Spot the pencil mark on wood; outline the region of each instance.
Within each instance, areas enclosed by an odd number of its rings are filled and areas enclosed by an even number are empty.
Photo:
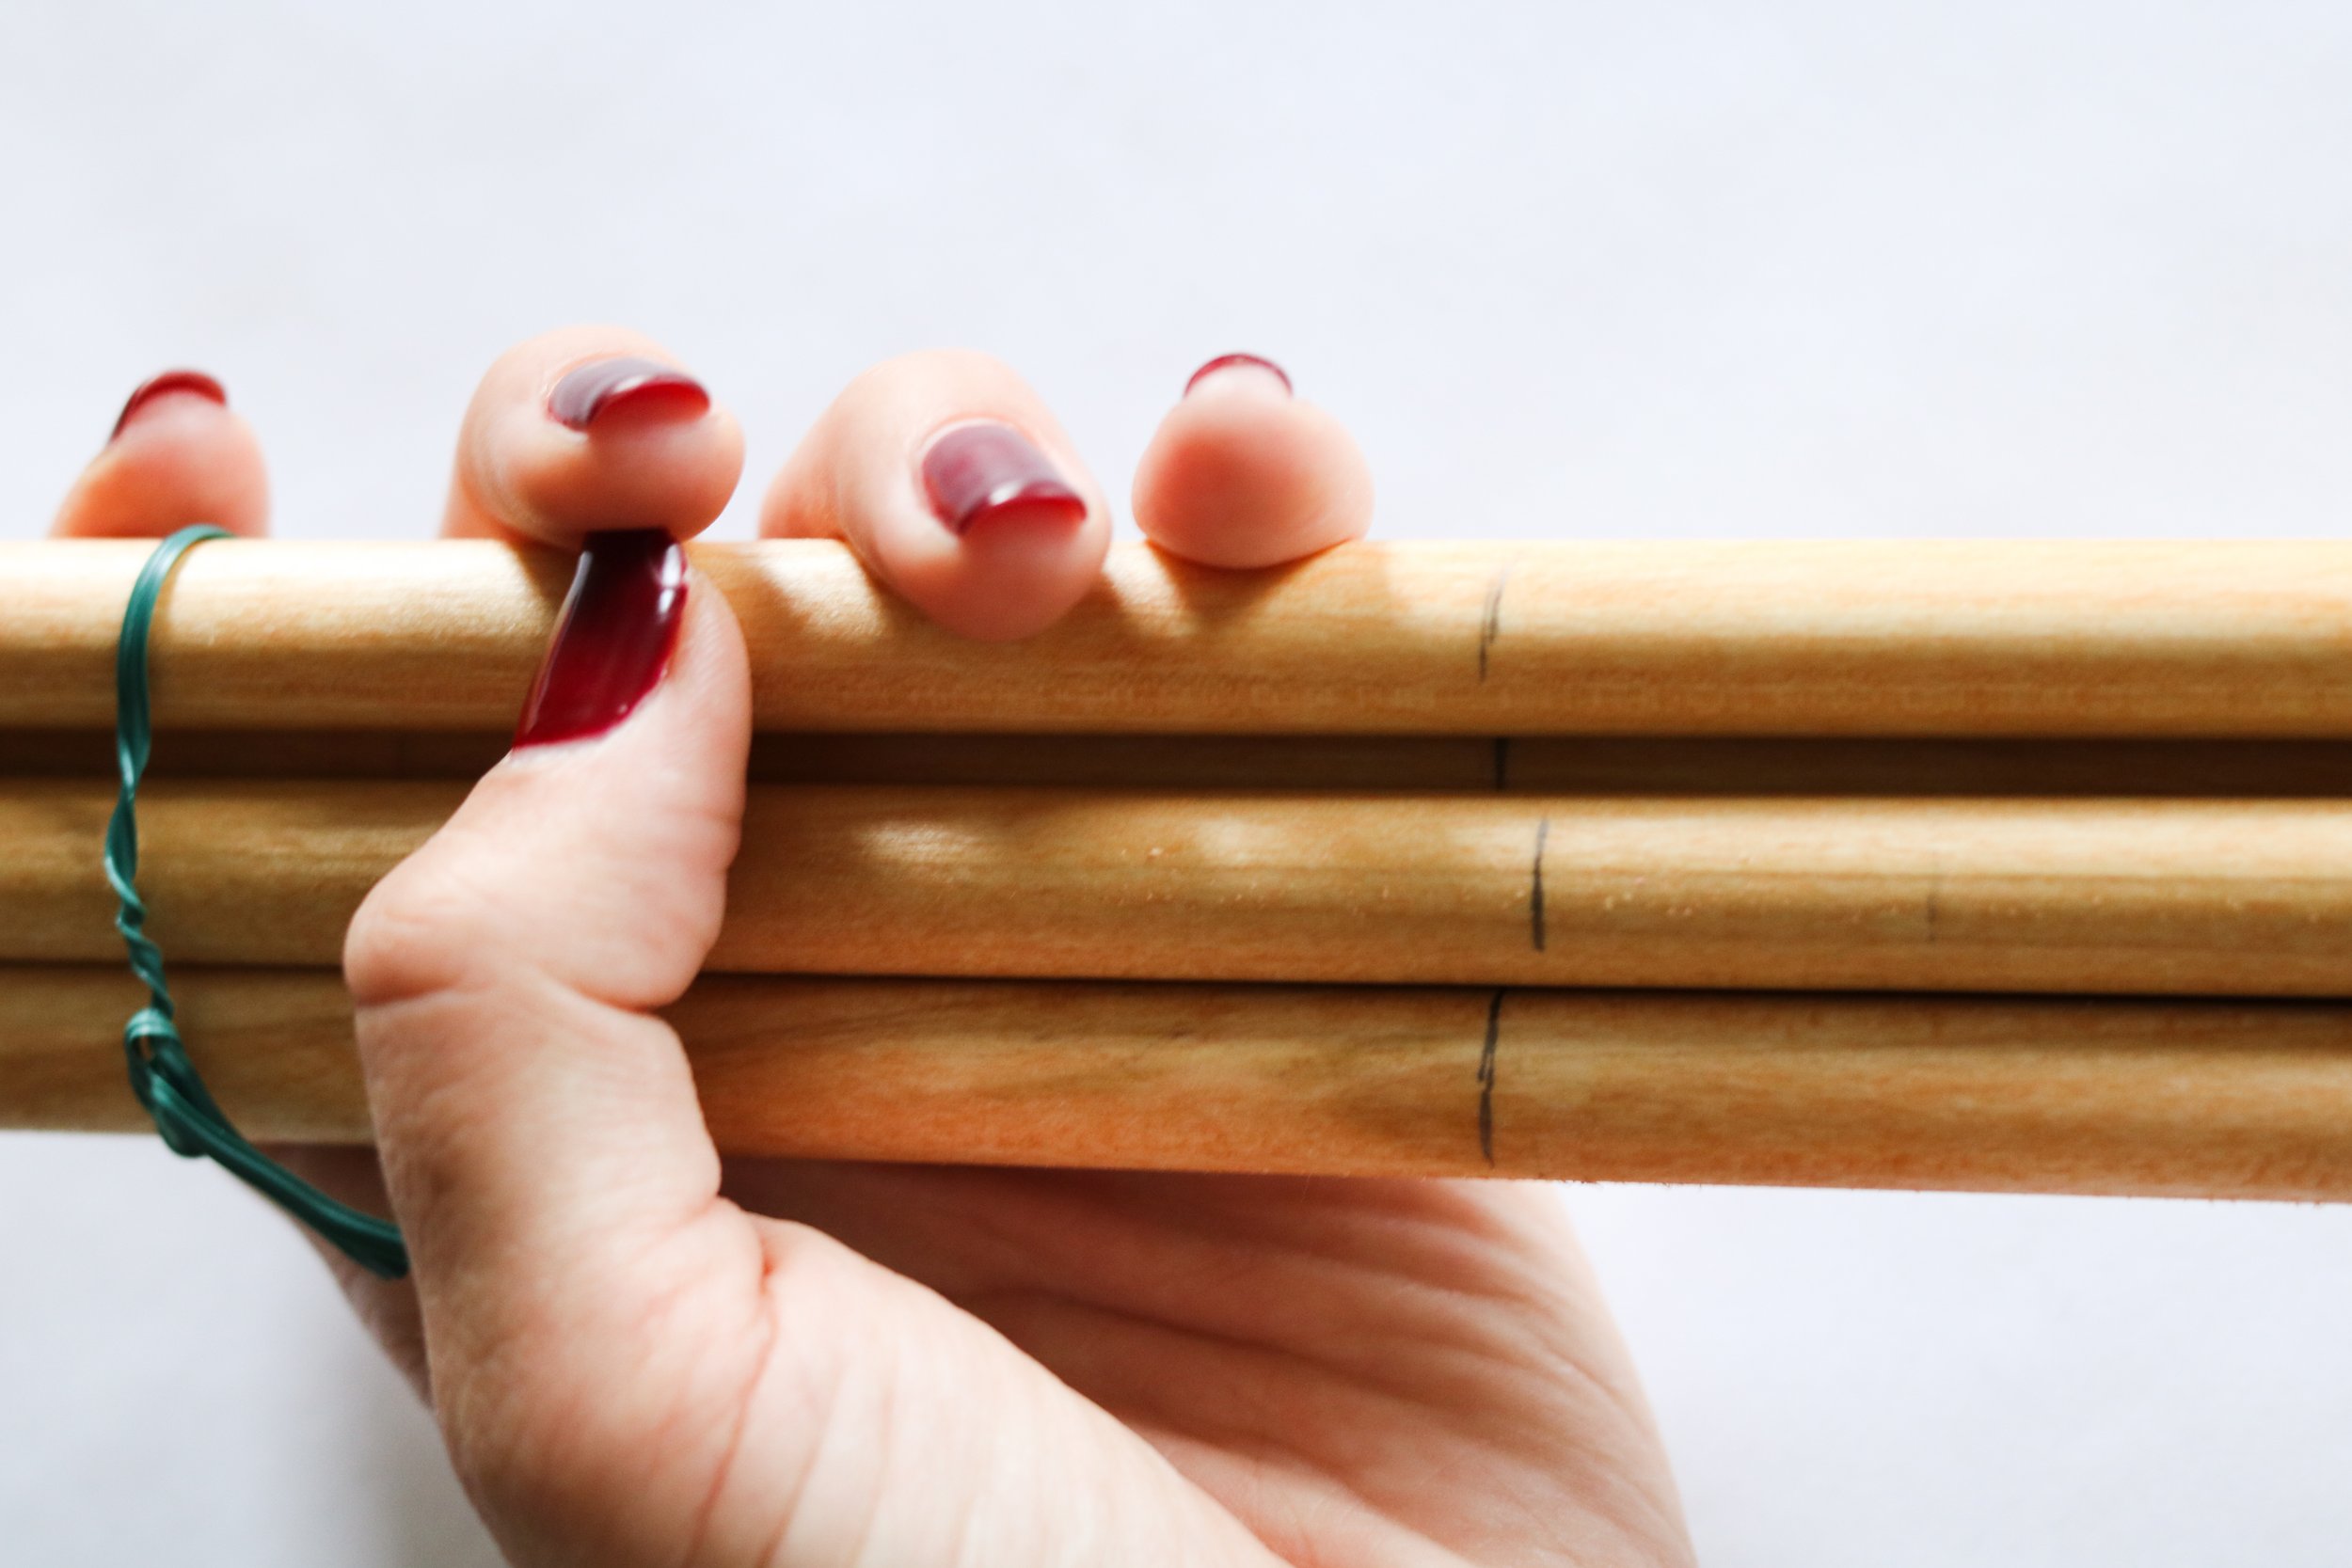
[[[1487,678],[1492,646],[1499,637],[1502,601],[1511,568],[1507,562],[1497,571],[1486,596],[1481,625],[1477,655],[1479,682],[1483,684]]]
[[[1496,791],[1501,792],[1507,790],[1509,748],[1510,742],[1508,737],[1498,737],[1493,741],[1492,763],[1492,777],[1493,786]]]
[[[1505,990],[1499,988],[1494,991],[1488,1006],[1484,1040],[1477,1073],[1480,1089],[1478,1112],[1478,1132],[1481,1150],[1486,1164],[1491,1167],[1495,1163],[1493,1145],[1493,1092],[1496,1077],[1501,1015]]]
[[[1540,953],[1546,948],[1546,919],[1544,876],[1544,860],[1549,833],[1549,816],[1540,817],[1535,837],[1530,899],[1531,932],[1534,950]]]

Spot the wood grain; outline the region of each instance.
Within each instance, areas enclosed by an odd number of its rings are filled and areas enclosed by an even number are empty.
[[[1093,733],[1600,734],[2352,737],[2352,543],[1357,544],[1277,572],[1240,575],[1182,565],[1141,546],[1116,548],[1099,587],[1054,630],[1016,646],[977,644],[937,630],[875,586],[844,548],[823,542],[699,546],[694,560],[745,626],[759,724],[774,729]],[[565,560],[482,542],[388,545],[214,542],[189,555],[158,610],[154,685],[158,720],[166,725],[503,730],[512,726],[570,572]],[[11,609],[0,622],[0,726],[103,727],[111,717],[113,644],[129,585],[150,546],[136,542],[82,541],[0,546]]]
[[[2044,1001],[707,977],[668,1013],[687,1043],[715,1139],[731,1154],[1149,1169],[1569,1179],[2329,1200],[2352,1198],[2352,1009],[2326,1005]],[[351,1047],[348,1002],[332,973],[189,970],[177,979],[192,1053],[230,1113],[258,1138],[359,1142],[371,1135]],[[123,1083],[117,1035],[137,997],[128,977],[110,970],[18,969],[0,973],[0,1127],[138,1132],[145,1125]]]
[[[717,971],[1064,978],[2312,996],[2352,994],[2352,801],[1418,796],[763,785],[752,790],[725,927],[708,962]],[[185,783],[158,785],[142,806],[142,884],[164,951],[184,962],[332,964],[364,892],[454,809],[464,786],[446,783]],[[119,956],[95,853],[112,794],[83,782],[13,781],[0,793],[0,960],[106,961]]]

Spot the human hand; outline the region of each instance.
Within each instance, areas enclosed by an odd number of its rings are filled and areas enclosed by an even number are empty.
[[[750,722],[745,655],[725,603],[640,529],[688,538],[719,515],[740,471],[734,420],[644,339],[584,328],[525,343],[492,368],[466,418],[444,531],[590,546],[599,605],[562,633],[518,744],[435,839],[379,886],[353,926],[346,958],[381,1156],[310,1150],[305,1171],[348,1198],[399,1214],[416,1272],[394,1285],[338,1269],[360,1312],[433,1402],[461,1478],[517,1562],[761,1564],[1686,1562],[1690,1556],[1667,1469],[1628,1360],[1551,1194],[1519,1185],[976,1170],[718,1159],[675,1036],[652,1014],[690,984],[717,931],[739,823]],[[1046,626],[1089,588],[1109,538],[1108,509],[1051,417],[1009,370],[973,355],[916,355],[869,371],[820,420],[767,492],[763,532],[844,536],[884,581],[947,627],[1015,638]],[[1242,363],[1203,378],[1166,419],[1137,473],[1136,516],[1161,547],[1216,565],[1268,566],[1361,532],[1371,490],[1353,441],[1266,369]],[[198,519],[262,532],[266,491],[258,444],[210,388],[183,383],[135,404],[60,512],[60,533],[160,534]]]

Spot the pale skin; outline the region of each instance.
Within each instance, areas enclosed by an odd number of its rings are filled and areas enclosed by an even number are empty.
[[[1669,1471],[1631,1365],[1553,1196],[1516,1184],[1151,1176],[721,1160],[707,1134],[678,1040],[653,1012],[685,990],[717,931],[739,827],[750,721],[742,639],[723,599],[697,581],[667,673],[608,734],[510,754],[440,834],[376,889],[352,927],[345,958],[380,1153],[285,1150],[312,1178],[401,1220],[415,1257],[412,1279],[386,1285],[336,1261],[354,1306],[434,1407],[458,1472],[506,1554],[518,1564],[900,1565],[1685,1563],[1692,1559]],[[888,587],[964,635],[1017,639],[1050,626],[1095,578],[1111,531],[1109,506],[1048,410],[1011,371],[981,356],[910,355],[861,375],[808,434],[765,493],[764,532],[844,537]],[[658,526],[686,539],[714,520],[740,477],[742,436],[723,404],[652,397],[577,432],[548,417],[548,390],[572,368],[616,355],[673,360],[638,334],[593,326],[531,340],[491,368],[465,418],[443,531],[575,546],[590,530]],[[1244,363],[1206,376],[1165,417],[1138,469],[1132,512],[1158,546],[1216,566],[1272,566],[1363,532],[1372,483],[1348,433],[1266,370]],[[239,415],[199,391],[153,397],[77,482],[55,525],[62,535],[158,536],[194,520],[263,533],[268,496],[259,442]],[[915,461],[938,431],[977,420],[1024,431],[1086,500],[953,534],[925,506]]]

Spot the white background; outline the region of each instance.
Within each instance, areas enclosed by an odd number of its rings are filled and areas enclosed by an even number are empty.
[[[2352,7],[2313,4],[1719,3],[1284,7],[1259,3],[854,6],[26,6],[0,15],[0,537],[33,536],[135,382],[167,363],[215,371],[268,439],[287,535],[419,535],[437,516],[450,436],[474,374],[507,341],[577,318],[623,320],[660,336],[747,419],[752,499],[800,427],[863,365],[913,346],[968,343],[1011,359],[1054,401],[1113,495],[1192,365],[1238,346],[1272,354],[1365,439],[1387,535],[2336,535],[2352,511]],[[2352,1211],[2173,1203],[1607,1189],[1570,1192],[1657,1398],[1706,1560],[1733,1565],[2343,1563],[2352,1538]],[[0,1137],[0,1562],[37,1564],[466,1564],[490,1560],[419,1414],[361,1342],[306,1249],[227,1180],[143,1142]]]

